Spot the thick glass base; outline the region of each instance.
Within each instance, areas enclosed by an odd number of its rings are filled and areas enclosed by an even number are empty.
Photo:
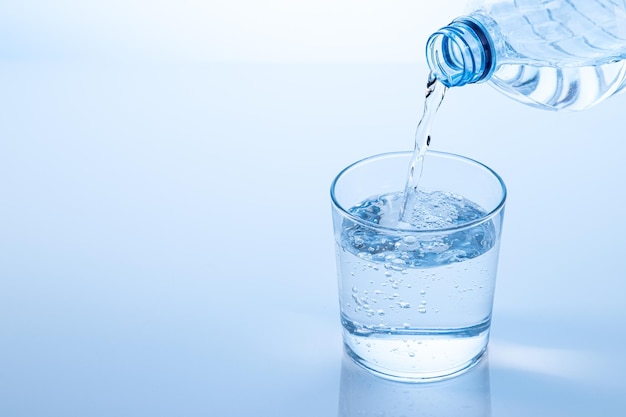
[[[365,336],[357,336],[344,330],[344,343],[347,354],[358,364],[381,377],[397,381],[410,382],[433,382],[454,377],[468,370],[478,363],[486,351],[487,347],[489,330],[485,329],[468,337],[468,332],[460,333],[446,333],[402,335],[381,334]]]

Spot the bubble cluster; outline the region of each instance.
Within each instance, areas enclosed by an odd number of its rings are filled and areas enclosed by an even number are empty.
[[[484,217],[485,213],[478,205],[455,194],[437,191],[431,192],[419,191],[417,197],[410,225],[399,221],[399,208],[403,193],[394,193],[366,200],[348,211],[361,221],[345,219],[341,241],[344,248],[365,261],[383,264],[387,271],[406,273],[407,268],[420,268],[435,267],[474,258],[489,250],[494,244],[497,236],[493,222],[487,221],[465,229],[437,232],[440,228],[450,228],[468,223]],[[420,230],[433,230],[432,233],[410,232],[411,227]],[[400,228],[396,231],[378,227]]]

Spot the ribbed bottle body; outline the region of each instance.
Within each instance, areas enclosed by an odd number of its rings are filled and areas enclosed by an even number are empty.
[[[463,85],[455,80],[471,80],[466,82],[487,81],[504,94],[530,105],[541,108],[578,110],[590,107],[621,90],[626,84],[626,3],[622,0],[489,0],[468,16],[457,20],[431,36],[427,48],[427,58],[432,71],[450,86]],[[470,29],[477,29],[483,50],[477,55],[476,42],[455,28],[462,27],[468,21],[476,23]],[[474,73],[481,72],[481,77],[467,75],[459,76],[458,73]],[[464,51],[465,54],[449,54],[451,50]],[[481,67],[480,63],[488,63],[491,67]]]

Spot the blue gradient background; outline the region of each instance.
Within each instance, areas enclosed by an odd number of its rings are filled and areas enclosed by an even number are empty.
[[[0,416],[362,416],[377,410],[359,408],[363,386],[393,416],[420,414],[421,387],[409,388],[416,401],[403,401],[407,391],[352,369],[342,356],[328,188],[334,175],[348,163],[375,153],[411,149],[426,75],[422,52],[426,35],[466,9],[464,1],[439,1],[440,10],[420,2],[292,1],[64,1],[5,2],[0,9]],[[623,394],[626,270],[622,257],[626,224],[623,214],[623,118],[626,94],[581,113],[551,113],[528,108],[498,94],[486,84],[449,91],[434,127],[432,148],[467,155],[488,164],[501,174],[509,189],[489,357],[482,369],[490,383],[477,392],[471,378],[457,380],[495,417],[621,415],[626,405]],[[465,401],[444,390],[447,405],[463,407]]]

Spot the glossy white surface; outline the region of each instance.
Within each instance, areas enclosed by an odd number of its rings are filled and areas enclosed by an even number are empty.
[[[0,414],[8,416],[246,416],[250,415],[299,416],[416,415],[430,407],[420,401],[437,400],[437,388],[393,386],[343,365],[328,189],[333,176],[347,164],[370,154],[411,148],[426,72],[419,64],[139,64],[74,61],[3,61],[0,73]],[[623,240],[626,230],[623,212],[623,112],[626,95],[618,96],[584,113],[549,113],[522,107],[482,85],[451,91],[442,106],[433,134],[432,148],[468,155],[489,165],[501,174],[509,188],[489,358],[479,376],[482,385],[455,403],[491,413],[493,417],[622,415],[626,404],[623,392],[625,326]],[[389,409],[359,408],[360,400],[387,402]],[[362,385],[369,388],[367,399],[360,399]]]

